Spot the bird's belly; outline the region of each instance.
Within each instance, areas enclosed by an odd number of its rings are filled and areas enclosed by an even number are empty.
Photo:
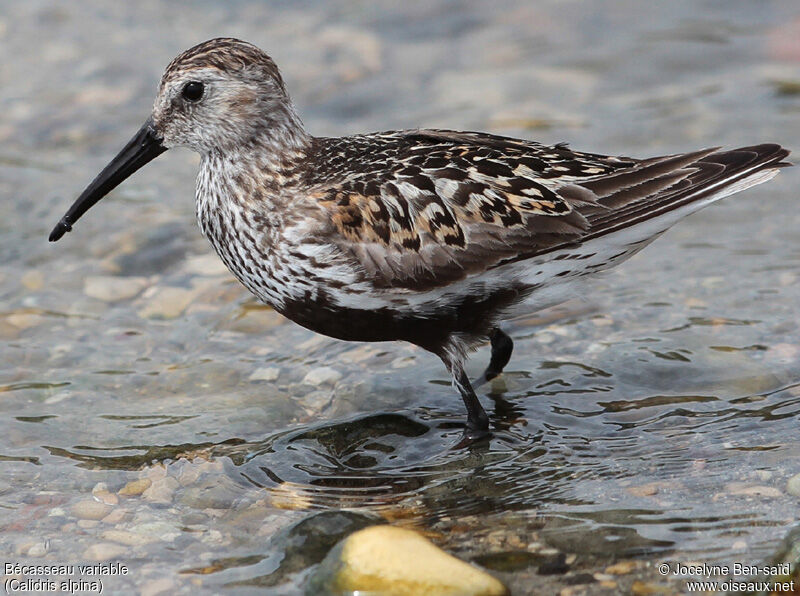
[[[440,345],[454,332],[483,337],[501,320],[527,314],[559,303],[580,294],[581,278],[623,260],[641,248],[638,237],[629,239],[621,246],[606,246],[595,241],[579,248],[571,247],[540,258],[512,263],[463,280],[423,292],[407,292],[393,288],[377,288],[367,281],[357,278],[349,268],[332,261],[322,264],[320,254],[303,256],[303,245],[278,246],[265,249],[236,236],[237,229],[229,229],[223,234],[207,234],[217,253],[235,277],[257,297],[294,322],[321,334],[349,341],[378,341],[405,340],[430,349]]]
[[[468,293],[446,293],[433,297],[427,302],[411,304],[403,293],[386,292],[382,293],[348,294],[321,289],[316,293],[288,300],[277,310],[293,321],[316,332],[340,339],[354,341],[386,341],[395,340],[408,341],[435,352],[453,333],[484,338],[511,307],[519,302],[526,300],[531,289],[511,284],[505,287],[478,290]]]
[[[339,339],[351,341],[407,341],[434,352],[444,345],[452,334],[463,334],[476,337],[486,337],[498,320],[497,316],[507,305],[520,299],[519,293],[513,288],[482,296],[461,296],[454,302],[431,305],[423,310],[409,308],[395,302],[376,307],[374,299],[370,301],[370,307],[347,306],[332,300],[329,294],[320,291],[314,298],[310,295],[299,299],[286,301],[278,310],[286,317],[303,326],[316,332]]]
[[[338,277],[331,278],[326,275],[326,271],[313,269],[273,251],[261,255],[256,259],[243,258],[242,251],[229,243],[219,243],[210,238],[212,244],[221,259],[233,275],[257,298],[294,322],[315,332],[339,339],[354,341],[382,341],[407,339],[412,342],[421,332],[414,329],[415,321],[404,313],[387,308],[375,308],[373,303],[353,306],[342,305],[331,294],[339,294],[331,289],[343,285]]]

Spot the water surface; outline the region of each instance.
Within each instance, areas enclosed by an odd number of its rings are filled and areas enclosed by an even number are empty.
[[[405,344],[349,344],[314,335],[255,303],[219,263],[195,227],[192,198],[196,157],[181,151],[167,153],[113,193],[56,246],[46,236],[73,198],[146,118],[161,70],[176,52],[208,37],[231,34],[257,43],[277,59],[309,130],[320,136],[420,126],[486,130],[594,151],[645,156],[719,144],[731,146],[767,141],[799,146],[800,11],[791,0],[762,3],[671,2],[643,5],[634,2],[425,4],[206,2],[182,5],[154,1],[125,5],[10,0],[0,18],[0,107],[0,469],[0,552],[4,561],[125,561],[133,572],[106,585],[116,593],[244,593],[265,588],[292,595],[334,538],[374,520],[405,524],[425,532],[447,550],[490,568],[519,593],[555,593],[579,573],[599,573],[617,559],[754,563],[770,555],[798,516],[798,496],[787,492],[787,479],[799,473],[800,364],[797,318],[800,249],[795,170],[696,215],[564,306],[508,325],[517,345],[506,375],[480,391],[496,435],[490,443],[453,451],[463,419],[461,403],[437,359]],[[484,347],[469,366],[477,376],[489,355]],[[149,486],[142,495],[122,488],[139,479]],[[85,501],[107,502],[108,511],[87,511]],[[296,549],[298,536],[324,538]]]

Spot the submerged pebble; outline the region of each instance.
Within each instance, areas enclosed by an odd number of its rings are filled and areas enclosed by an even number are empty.
[[[171,503],[173,495],[179,486],[178,480],[170,476],[166,476],[161,478],[156,479],[147,489],[143,491],[142,495],[146,500],[157,503]]]
[[[121,545],[108,542],[101,542],[103,543],[94,544],[88,547],[83,554],[83,558],[92,561],[105,561],[118,558],[127,553],[128,549]]]
[[[45,281],[44,274],[39,270],[32,269],[32,270],[27,271],[21,276],[20,281],[24,288],[30,291],[36,291],[40,290],[44,287]],[[0,284],[4,280],[0,276]]]
[[[144,523],[131,527],[131,532],[150,538],[166,542],[172,542],[181,535],[181,531],[173,524],[165,521],[155,521]]]
[[[181,315],[189,304],[191,303],[194,296],[194,292],[188,289],[177,287],[161,287],[159,288],[151,288],[153,292],[149,292],[144,296],[147,300],[146,305],[139,311],[139,315],[144,318],[159,319],[173,319]]]
[[[273,487],[267,488],[267,500],[271,506],[279,509],[292,510],[303,510],[311,508],[313,504],[313,493],[305,486],[289,482],[285,482]]]
[[[88,296],[106,302],[115,302],[134,298],[146,288],[148,283],[147,278],[143,277],[94,276],[88,276],[84,282],[84,293]]]
[[[140,495],[151,486],[152,482],[149,478],[142,478],[127,483],[118,493],[121,496],[133,496]]]
[[[788,494],[798,497],[800,497],[800,473],[791,477],[787,482],[787,487],[786,489]]]
[[[32,312],[16,312],[6,316],[6,321],[12,326],[18,329],[23,330],[37,326],[44,322],[44,317],[39,314]]]
[[[657,494],[663,483],[659,482],[652,482],[647,484],[629,487],[624,490],[630,494],[637,497],[644,497],[653,496]]]
[[[128,518],[128,513],[125,509],[121,508],[114,508],[111,513],[110,513],[101,520],[104,524],[115,525],[120,523],[124,521],[127,516]]]
[[[637,566],[637,562],[632,560],[624,560],[609,566],[605,569],[605,573],[612,575],[623,575],[628,574],[635,570]]]
[[[47,542],[38,542],[30,546],[27,550],[27,556],[34,557],[43,557],[49,550]]]
[[[308,372],[303,379],[303,383],[314,386],[327,385],[333,385],[341,379],[343,375],[338,371],[330,367],[319,367]]]
[[[670,596],[677,593],[675,590],[666,585],[637,580],[633,582],[630,589],[630,593],[636,596]]]
[[[149,535],[123,530],[108,530],[102,533],[102,537],[106,540],[122,544],[128,546],[138,546],[158,541],[157,538]]]
[[[117,495],[110,492],[105,483],[99,483],[92,489],[92,495],[96,501],[113,506],[119,504],[119,499]]]
[[[726,487],[729,494],[733,495],[754,497],[775,498],[783,496],[783,492],[773,486],[753,485],[749,485],[738,482],[728,483]]]
[[[174,594],[176,587],[175,582],[170,578],[158,578],[160,579],[151,580],[144,583],[141,588],[141,596],[158,596],[166,594]]]
[[[253,381],[274,381],[278,378],[280,373],[280,369],[275,367],[266,367],[264,368],[260,368],[255,371],[249,376],[248,380]]]
[[[209,477],[185,489],[180,496],[179,501],[183,505],[197,509],[231,509],[237,494],[236,488],[226,475],[222,477]]]
[[[94,500],[84,500],[86,501],[81,501],[72,506],[71,511],[74,516],[82,520],[99,520],[103,518],[111,512],[112,506],[106,503]]]

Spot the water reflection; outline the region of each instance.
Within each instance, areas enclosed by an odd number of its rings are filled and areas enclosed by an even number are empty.
[[[95,470],[139,470],[146,466],[157,463],[167,463],[183,458],[192,458],[201,452],[211,454],[216,449],[230,445],[240,445],[246,442],[241,439],[228,439],[218,443],[211,442],[158,445],[134,445],[110,448],[86,446],[75,446],[70,449],[53,446],[42,445],[53,456],[67,458],[76,462],[79,467]]]
[[[285,486],[289,485],[296,494],[296,499],[311,508],[346,506],[366,507],[400,503],[405,499],[421,501],[437,498],[435,506],[426,509],[429,515],[442,515],[452,509],[468,511],[478,506],[475,493],[481,490],[483,474],[521,457],[529,457],[527,446],[537,441],[513,427],[521,412],[504,400],[499,400],[501,416],[495,418],[494,437],[492,441],[457,450],[452,449],[462,430],[462,422],[432,410],[420,412],[419,417],[396,413],[382,413],[283,433],[251,446],[247,453],[229,453],[243,478],[257,486],[275,490],[281,498],[286,498]],[[458,503],[446,504],[448,490],[457,488]]]

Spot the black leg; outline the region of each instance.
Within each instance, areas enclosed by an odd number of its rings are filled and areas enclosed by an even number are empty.
[[[463,436],[455,448],[460,448],[465,447],[479,440],[489,436],[489,418],[479,401],[463,368],[460,364],[450,366],[453,377],[453,383],[460,393],[463,401],[467,409],[467,421]]]
[[[460,394],[467,410],[467,422],[462,438],[453,448],[460,448],[466,447],[479,440],[489,437],[489,419],[474,390],[464,369],[464,362],[468,344],[461,338],[452,338],[440,349],[436,351],[452,376],[453,384]]]
[[[498,376],[509,362],[513,349],[513,341],[508,335],[498,328],[494,328],[490,334],[491,346],[491,356],[489,365],[483,374],[476,382],[475,387],[480,386]]]

